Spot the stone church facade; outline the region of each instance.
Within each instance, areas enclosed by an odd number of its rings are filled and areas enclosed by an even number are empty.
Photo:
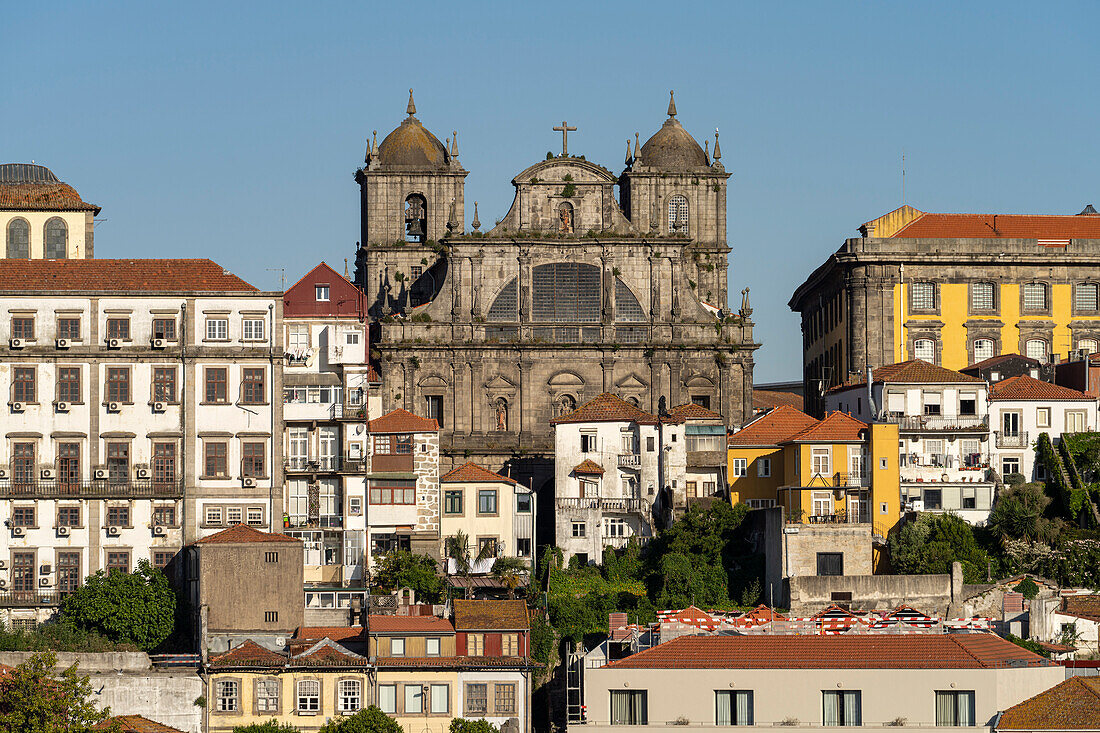
[[[467,172],[460,163],[456,134],[442,143],[416,119],[411,92],[405,121],[381,141],[369,140],[364,165],[355,172],[361,191],[361,243],[356,259],[355,281],[365,294],[371,326],[371,357],[383,379],[382,411],[399,407],[440,420],[442,471],[471,459],[541,489],[553,477],[553,440],[549,421],[603,392],[612,392],[653,414],[693,400],[722,413],[733,428],[752,415],[753,324],[746,291],[738,313],[727,309],[726,183],[719,145],[701,147],[678,122],[671,99],[666,122],[643,146],[636,134],[621,175],[567,152],[565,136],[574,129],[562,123],[563,152],[527,167],[512,180],[516,196],[508,213],[494,227],[482,227],[476,205],[470,231],[466,231],[463,186]]]

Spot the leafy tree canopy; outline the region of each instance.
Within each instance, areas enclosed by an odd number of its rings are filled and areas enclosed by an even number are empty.
[[[1049,542],[1055,539],[1061,531],[1061,521],[1048,519],[1044,515],[1053,500],[1045,493],[1043,483],[1027,483],[1006,488],[1001,493],[992,509],[986,524],[997,539],[1025,539],[1031,541]]]
[[[989,558],[986,552],[977,544],[972,527],[955,514],[938,515],[924,512],[916,521],[908,522],[897,532],[891,534],[888,540],[892,565],[899,574],[950,574],[952,562],[957,561],[962,564],[965,581],[971,583],[984,581],[987,573]]]
[[[404,733],[403,727],[383,712],[376,706],[371,705],[351,716],[337,719],[331,719],[319,729],[319,733]]]
[[[75,665],[67,669],[58,676],[53,676],[57,658],[51,651],[35,655],[0,679],[0,730],[24,733],[84,733],[92,730],[93,726],[107,718],[109,710],[98,710],[89,699],[92,693],[89,678],[78,674]]]
[[[403,587],[412,588],[419,602],[430,603],[440,603],[444,594],[444,584],[439,575],[436,561],[427,555],[414,554],[407,551],[394,551],[379,558],[377,568],[374,575],[374,583],[384,590],[393,591]]]
[[[127,574],[113,571],[108,574],[101,571],[87,578],[82,586],[66,598],[61,608],[61,620],[115,642],[129,642],[146,651],[153,649],[170,636],[174,629],[176,598],[164,573],[152,567],[147,560],[141,560],[136,571]]]
[[[449,733],[499,733],[499,728],[491,723],[483,719],[477,719],[469,720],[462,718],[453,718],[449,727]]]
[[[299,733],[299,729],[287,723],[280,723],[273,719],[268,722],[237,726],[233,728],[233,733]]]

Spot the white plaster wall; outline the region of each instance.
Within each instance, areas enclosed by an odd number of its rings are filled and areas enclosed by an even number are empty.
[[[1093,399],[1081,400],[1051,401],[1029,400],[995,400],[990,403],[990,431],[999,431],[1003,429],[1004,412],[1015,412],[1020,414],[1020,430],[1027,433],[1027,446],[1022,448],[998,448],[995,440],[991,440],[994,456],[994,467],[1000,472],[1002,458],[1008,456],[1019,458],[1022,474],[1030,480],[1035,480],[1035,445],[1040,433],[1046,432],[1053,441],[1058,441],[1066,427],[1066,413],[1070,411],[1085,412],[1085,431],[1094,431],[1097,426],[1097,401]],[[1049,427],[1040,427],[1038,423],[1038,412],[1040,408],[1049,409],[1050,415]]]
[[[87,219],[91,216],[91,212],[81,211],[2,211],[0,215],[0,240],[4,247],[0,248],[0,256],[6,256],[7,228],[12,219],[20,218],[26,220],[30,227],[30,259],[43,259],[45,255],[45,223],[51,219],[60,218],[65,222],[68,230],[67,243],[67,257],[71,259],[82,259],[86,257],[86,235]]]

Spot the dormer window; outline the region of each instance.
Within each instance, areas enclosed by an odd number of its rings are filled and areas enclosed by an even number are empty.
[[[327,284],[315,285],[315,300],[319,302],[328,302],[330,299],[330,286]]]

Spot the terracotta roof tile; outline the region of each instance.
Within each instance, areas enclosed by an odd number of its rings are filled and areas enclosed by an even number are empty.
[[[249,638],[241,644],[219,655],[211,657],[209,661],[209,667],[284,667],[288,660],[286,656],[262,647]]]
[[[351,652],[327,637],[317,642],[310,648],[291,657],[289,662],[290,666],[365,666],[369,664],[368,658]]]
[[[572,469],[572,472],[578,474],[588,474],[601,475],[605,473],[604,469],[601,466],[590,459],[586,459]]]
[[[789,392],[766,390],[761,390],[753,389],[753,406],[754,410],[759,411],[772,409],[780,406],[785,405],[801,411],[804,407],[804,400],[802,396]]]
[[[1024,363],[1026,363],[1036,367],[1040,366],[1040,362],[1036,359],[1022,355],[1013,353],[1008,353],[995,356],[970,365],[966,370],[981,369],[996,366],[1007,361],[1020,360]]]
[[[1013,663],[1023,666],[1055,666],[1052,662],[994,635],[970,634],[888,636],[753,636],[681,637],[618,661],[610,662],[608,667],[666,669],[768,669],[785,668],[808,669],[970,669],[1003,667]]]
[[[1034,400],[1055,401],[1078,400],[1096,400],[1093,396],[1067,387],[1041,381],[1026,375],[1019,375],[994,383],[990,397],[991,400]]]
[[[657,424],[659,420],[657,416],[640,409],[612,393],[602,393],[570,413],[551,420],[551,424],[559,424],[593,422],[614,422],[625,421],[651,425]]]
[[[201,292],[260,292],[256,288],[209,259],[100,259],[24,260],[2,259],[0,263],[0,291],[37,292],[55,293],[66,292],[182,293]]]
[[[38,183],[0,184],[0,210],[67,211],[91,211],[97,215],[100,211],[100,207],[83,201],[75,189],[66,183]]]
[[[436,420],[418,416],[402,408],[398,408],[376,419],[369,421],[369,433],[404,433],[427,432],[437,432],[439,428]]]
[[[1086,595],[1076,595],[1064,597],[1060,613],[1094,621],[1100,623],[1100,594],[1088,594]]]
[[[439,479],[440,483],[481,482],[502,482],[514,485],[519,484],[515,480],[495,473],[473,462],[468,462],[451,471]]]
[[[356,639],[365,635],[365,629],[360,626],[350,626],[346,627],[300,627],[297,631],[293,641],[308,641],[312,642],[327,638],[338,642]]]
[[[168,726],[139,715],[122,715],[110,717],[92,727],[96,730],[110,730],[112,726],[117,725],[114,729],[120,733],[184,733],[180,729]]]
[[[793,435],[785,442],[796,441],[847,441],[860,440],[869,425],[844,413],[835,411],[827,414],[825,418]]]
[[[239,524],[198,540],[194,544],[278,543],[300,543],[300,539],[281,534],[264,532],[244,524]]]
[[[419,633],[454,634],[454,628],[448,620],[434,616],[411,616],[371,615],[368,621],[370,633]]]
[[[739,617],[739,620],[745,620],[753,622],[755,624],[761,624],[776,620],[786,620],[787,616],[763,604],[762,604]]]
[[[527,606],[523,600],[454,600],[454,625],[456,630],[528,630],[530,625]]]
[[[897,238],[1008,238],[1048,240],[1053,239],[1089,239],[1100,238],[1100,215],[1045,215],[924,213],[894,234]]]
[[[685,419],[695,419],[724,420],[722,415],[714,411],[693,403],[686,403],[673,407],[668,411],[670,416]]]
[[[1100,730],[1100,678],[1093,676],[1073,676],[1055,686],[1004,711],[994,727],[998,730]]]
[[[926,384],[957,383],[985,383],[981,378],[955,371],[918,359],[882,366],[872,371],[873,383]],[[867,385],[865,380],[838,385],[828,390],[830,393],[843,391]]]
[[[442,656],[438,657],[376,657],[375,665],[378,669],[397,668],[430,669],[442,669],[465,668],[469,669],[486,668],[525,668],[531,666],[541,666],[532,662],[528,658],[515,656],[506,657],[486,656],[478,657],[456,656]]]
[[[777,445],[818,422],[817,420],[790,406],[782,405],[753,420],[728,438],[728,445],[735,446]]]

